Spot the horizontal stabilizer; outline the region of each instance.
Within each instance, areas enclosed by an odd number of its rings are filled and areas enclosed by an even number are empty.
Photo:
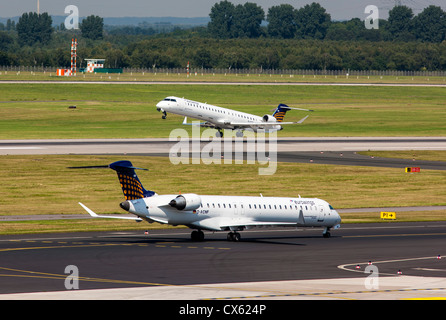
[[[90,215],[91,216],[95,218],[110,218],[128,220],[132,220],[138,222],[142,221],[142,219],[141,218],[133,217],[114,216],[111,215],[109,216],[98,215],[90,209],[83,204],[79,202],[79,206],[80,204]]]

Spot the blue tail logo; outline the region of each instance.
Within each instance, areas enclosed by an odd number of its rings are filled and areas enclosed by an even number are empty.
[[[291,110],[292,109],[288,106],[284,104],[279,104],[279,105],[276,109],[272,116],[275,118],[276,118],[277,122],[282,122],[287,111]]]
[[[140,199],[146,197],[150,197],[156,194],[154,191],[150,191],[145,189],[139,179],[135,172],[135,169],[146,170],[146,169],[138,168],[134,167],[130,161],[116,161],[108,166],[117,172],[118,177],[121,184],[122,190],[126,200],[131,200]]]

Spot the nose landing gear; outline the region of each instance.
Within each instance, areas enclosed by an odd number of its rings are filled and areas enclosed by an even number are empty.
[[[330,238],[331,236],[330,231],[329,233],[330,229],[329,227],[325,227],[323,233],[323,237],[326,238]]]
[[[163,113],[162,118],[162,119],[166,119],[167,115],[167,112],[161,108],[157,108],[158,113],[159,112],[162,112]]]

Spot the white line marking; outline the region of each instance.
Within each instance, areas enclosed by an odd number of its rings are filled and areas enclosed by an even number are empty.
[[[46,148],[36,147],[0,147],[0,150],[37,150],[44,149]]]

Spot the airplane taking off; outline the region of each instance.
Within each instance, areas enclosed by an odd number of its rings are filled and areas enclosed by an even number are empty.
[[[272,132],[282,130],[282,125],[295,124],[300,124],[307,119],[308,115],[297,122],[282,122],[287,111],[292,110],[314,111],[309,109],[292,108],[284,104],[279,104],[272,115],[267,114],[262,117],[247,113],[237,111],[191,100],[170,96],[159,102],[156,106],[158,111],[163,113],[162,118],[166,120],[167,112],[185,116],[183,124],[188,125],[195,125],[187,123],[187,117],[189,117],[204,121],[198,125],[202,127],[214,128],[218,130],[216,137],[223,137],[223,129],[237,130],[236,137],[242,137],[244,129],[251,129],[256,132],[259,130],[264,130],[264,132]]]
[[[244,196],[230,196],[182,194],[159,195],[152,191],[145,190],[135,172],[135,168],[130,161],[116,161],[106,167],[116,171],[126,200],[120,203],[121,208],[137,216],[133,218],[127,217],[98,215],[81,203],[79,203],[92,217],[101,218],[132,219],[139,222],[145,220],[151,223],[156,222],[173,225],[184,225],[194,230],[191,234],[192,240],[201,241],[205,238],[202,230],[217,231],[229,231],[227,238],[230,241],[240,241],[240,235],[237,231],[265,226],[312,227],[323,227],[323,237],[330,237],[330,228],[336,229],[340,227],[341,218],[337,212],[330,204],[323,200],[315,198],[264,197]]]

